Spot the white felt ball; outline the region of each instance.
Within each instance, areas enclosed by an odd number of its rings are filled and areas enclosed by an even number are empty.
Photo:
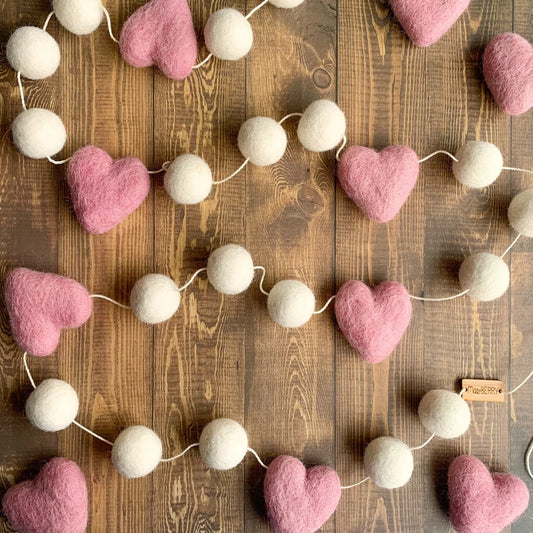
[[[377,485],[383,488],[390,489],[394,489],[404,486],[411,478],[414,466],[413,457],[412,452],[406,444],[396,438],[390,437],[381,437],[372,441],[367,447],[364,454],[364,467],[368,477]]]
[[[508,209],[508,217],[510,225],[518,232],[528,237],[533,237],[533,189],[529,189],[521,192],[513,198]]]
[[[130,298],[132,310],[139,320],[145,323],[152,324],[163,322],[171,318],[179,308],[181,297],[179,289],[175,282],[170,278],[161,274],[148,274],[137,281],[132,289]]]
[[[434,433],[438,437],[447,439],[456,438],[464,434],[468,430],[471,420],[471,413],[467,403],[456,393],[446,390],[432,390],[425,394],[419,405],[418,412],[421,423],[430,433]]]
[[[345,116],[341,109],[333,102],[328,100],[317,100],[308,106],[299,121],[297,132],[298,137],[302,145],[307,149],[314,152],[323,152],[334,148],[339,145],[345,135],[346,127],[346,121]]]
[[[62,26],[72,33],[79,35],[88,35],[97,29],[101,22],[104,14],[103,8],[101,0],[53,0],[53,9],[56,16]]]
[[[113,445],[111,456],[113,464],[117,471],[123,476],[130,479],[144,477],[153,471],[158,465],[162,456],[162,444],[160,439],[155,432],[144,426],[130,426],[122,431],[118,436]]]
[[[238,147],[245,158],[250,160],[254,165],[261,166],[266,166],[271,165],[279,161],[285,152],[287,145],[287,136],[285,130],[279,123],[272,119],[267,117],[255,117],[248,120],[241,126],[238,136]]]
[[[31,158],[38,159],[52,156],[61,151],[65,144],[66,140],[66,132],[65,127],[59,116],[49,110],[37,108],[32,108],[22,112],[14,119],[12,126],[12,135],[14,143],[21,153]]]
[[[10,37],[6,46],[6,53],[7,59],[10,65],[15,71],[20,72],[26,78],[34,80],[38,80],[46,78],[54,74],[60,63],[60,50],[58,44],[52,36],[45,31],[39,28],[31,26],[25,26],[17,29]]]
[[[281,8],[293,8],[303,3],[304,0],[270,0],[270,3],[275,6]]]
[[[58,379],[46,379],[38,385],[36,389],[31,393],[26,402],[25,407],[26,416],[33,425],[42,431],[53,432],[62,430],[69,426],[75,419],[77,415],[79,406],[79,402],[77,394],[70,384]]]
[[[176,203],[189,205],[200,203],[210,194],[213,180],[211,170],[207,163],[201,158],[195,155],[189,154],[185,154],[175,159],[169,167],[165,174],[164,181],[164,187],[167,192]]]
[[[283,280],[275,284],[270,292],[267,301],[268,312],[273,320],[281,326],[289,328],[296,328],[301,326],[308,322],[312,316],[315,309],[315,298],[313,293],[308,286],[297,280]]]
[[[465,259],[462,264],[459,271],[459,280],[463,290],[468,290],[468,296],[476,300],[483,301],[491,301],[496,299],[503,295],[508,289],[510,281],[510,275],[508,266],[500,257],[490,253],[482,252],[470,256]]]
[[[482,141],[469,141],[457,152],[456,157],[458,161],[454,161],[452,167],[453,172],[457,180],[466,187],[475,188],[482,188],[490,185],[498,178],[502,170],[503,164],[503,158],[499,148],[490,143]]]
[[[206,47],[215,57],[225,60],[238,60],[247,55],[253,44],[253,31],[251,26],[245,16],[235,9],[231,8],[225,8],[213,13],[208,20],[204,29],[204,35]]]
[[[201,434],[199,444],[199,452],[202,458],[209,468],[217,470],[228,470],[237,466],[243,459],[247,452],[248,446],[248,438],[245,429],[237,422],[233,420],[225,418],[220,418],[212,421],[204,428]]]
[[[244,292],[250,285],[254,276],[254,267],[252,258],[248,251],[242,247],[234,244],[227,244],[213,251],[208,258],[207,267],[207,272],[208,280],[218,292],[229,295],[234,295]]]

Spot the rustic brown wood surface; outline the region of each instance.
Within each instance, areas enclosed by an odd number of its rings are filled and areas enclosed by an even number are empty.
[[[197,440],[203,426],[216,416],[232,417],[245,425],[252,445],[267,462],[279,454],[292,454],[310,464],[325,463],[335,466],[344,485],[363,479],[362,454],[368,440],[389,433],[415,447],[427,438],[415,411],[422,394],[434,388],[457,389],[461,377],[483,377],[517,385],[533,366],[533,242],[524,238],[509,255],[512,289],[498,301],[480,304],[466,298],[440,303],[414,303],[413,323],[393,356],[377,367],[363,363],[337,330],[331,308],[299,330],[283,330],[269,319],[257,282],[241,297],[221,297],[203,278],[185,292],[181,308],[173,319],[154,328],[140,323],[130,312],[97,300],[93,316],[84,327],[64,333],[55,355],[29,361],[37,379],[59,376],[73,385],[80,397],[79,421],[112,440],[124,426],[143,423],[161,435],[167,457]],[[533,169],[532,112],[511,119],[497,109],[479,73],[480,52],[494,35],[513,30],[533,41],[533,0],[472,1],[467,12],[441,41],[426,50],[415,47],[402,33],[385,0],[309,0],[288,12],[268,5],[251,18],[256,42],[245,62],[212,61],[182,82],[171,82],[156,69],[133,69],[122,60],[103,23],[94,35],[79,38],[52,22],[48,30],[59,41],[63,59],[57,73],[47,80],[24,83],[29,106],[53,109],[64,119],[69,137],[61,157],[90,142],[116,156],[137,155],[152,169],[184,152],[204,156],[219,180],[243,162],[235,142],[240,124],[249,116],[264,115],[279,119],[321,97],[336,100],[348,116],[348,142],[380,148],[396,143],[408,144],[422,156],[440,148],[454,152],[468,139],[489,140],[501,148],[507,165]],[[12,145],[9,126],[21,109],[15,74],[2,56],[0,64],[0,280],[16,265],[72,276],[93,291],[126,302],[136,278],[157,271],[184,283],[219,243],[242,243],[267,270],[266,287],[283,278],[298,278],[311,286],[321,304],[348,279],[361,279],[373,285],[387,278],[404,282],[412,294],[439,297],[457,292],[457,267],[467,253],[484,250],[501,253],[514,238],[505,216],[510,197],[533,183],[528,176],[506,172],[489,189],[469,190],[455,182],[448,160],[439,157],[423,164],[419,182],[397,219],[385,226],[369,222],[346,197],[334,178],[334,153],[306,153],[296,140],[294,121],[287,121],[290,145],[281,163],[264,168],[250,166],[232,181],[220,187],[200,206],[176,206],[164,192],[161,175],[154,178],[150,198],[119,227],[102,236],[89,236],[74,218],[64,177],[66,169],[23,157]],[[0,461],[1,495],[11,485],[34,474],[45,459],[61,454],[79,462],[90,485],[90,532],[270,532],[261,496],[263,470],[250,455],[240,467],[225,473],[207,470],[196,451],[140,480],[125,480],[111,467],[109,447],[74,427],[53,435],[34,430],[23,416],[24,402],[30,390],[2,301],[0,308]],[[533,488],[523,465],[523,453],[533,433],[532,384],[504,404],[472,404],[472,428],[462,439],[438,440],[415,454],[416,469],[409,485],[389,492],[369,483],[343,493],[339,509],[322,530],[330,532],[451,532],[446,512],[446,468],[461,453],[475,454],[492,468],[515,472]],[[0,4],[0,43],[21,24],[42,25],[50,6],[43,0],[3,0]],[[224,1],[190,0],[198,34],[211,12],[229,4]],[[143,0],[107,0],[115,30]],[[533,530],[532,509],[513,526],[513,533]],[[246,13],[259,2],[236,0],[230,4]],[[11,531],[1,518],[0,531]]]

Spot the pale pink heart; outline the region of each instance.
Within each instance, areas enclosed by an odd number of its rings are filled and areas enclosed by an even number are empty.
[[[120,223],[144,201],[150,190],[150,177],[146,168],[139,159],[130,157],[114,161],[105,151],[95,146],[89,145],[76,151],[72,157],[68,167],[67,178],[74,210],[81,225],[89,232],[95,234],[105,233]]]
[[[133,13],[123,26],[120,37],[120,48],[123,58],[134,67],[145,67],[156,65],[170,78],[178,80],[186,78],[191,72],[197,56],[197,41],[190,10],[187,0],[152,0]]]
[[[417,181],[419,173],[418,155],[408,146],[390,146],[379,152],[362,146],[355,146],[346,149],[341,158],[338,168],[338,179],[345,192],[366,216],[375,221],[383,223],[392,220],[398,213],[410,194]]]
[[[288,456],[278,456],[268,467],[264,483],[264,494],[267,511],[270,521],[277,533],[313,533],[319,529],[335,511],[339,502],[341,494],[341,487],[339,478],[335,470],[326,466],[318,466],[307,469],[298,459]]]
[[[529,502],[529,491],[524,482],[514,475],[499,473],[491,474],[484,464],[474,456],[462,456],[455,459],[448,469],[448,492],[452,525],[458,533],[498,533],[517,518],[527,509]]]
[[[402,284],[395,282],[384,282],[372,289],[360,281],[347,281],[338,291],[335,301],[335,312],[338,325],[350,345],[356,349],[361,357],[368,363],[376,364],[386,359],[393,351],[402,338],[410,322],[412,313],[412,306],[410,297],[406,289]]]

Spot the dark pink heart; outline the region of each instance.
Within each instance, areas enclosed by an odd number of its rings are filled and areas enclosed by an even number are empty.
[[[9,489],[4,496],[2,502],[3,511],[12,527],[21,533],[82,533],[86,530],[88,518],[88,502],[86,480],[78,465],[74,462],[64,458],[54,458],[45,465],[34,479],[22,482]]]
[[[497,104],[504,112],[514,115],[525,113],[533,106],[533,47],[525,38],[513,33],[504,33],[494,38],[485,49],[483,56],[483,71],[486,82]]]
[[[269,465],[264,482],[264,495],[269,519],[277,533],[314,533],[324,524],[335,511],[339,502],[341,494],[341,487],[338,475],[334,470],[326,466],[317,466],[306,470],[305,466],[296,458],[288,456],[279,456]]]
[[[390,0],[390,4],[397,20],[412,41],[417,45],[423,47],[429,46],[436,42],[449,30],[468,7],[470,0]]]
[[[345,192],[366,216],[375,221],[383,223],[392,220],[397,214],[407,199],[417,181],[419,173],[418,155],[410,148],[406,146],[390,146],[379,152],[365,147],[355,146],[347,149],[343,154],[339,163],[338,172],[338,179]]]
[[[197,56],[197,42],[190,10],[187,0],[152,0],[133,13],[123,26],[120,37],[120,48],[123,58],[134,67],[147,67],[155,64],[170,78],[178,80],[186,78],[191,72]]]
[[[396,282],[384,282],[372,289],[360,281],[348,281],[340,289],[335,300],[335,312],[338,325],[351,346],[355,348],[365,361],[372,364],[379,363],[388,357],[393,351],[403,336],[411,320],[412,308],[410,296],[404,286]]]
[[[16,268],[8,274],[5,287],[5,298],[13,336],[16,341],[23,350],[35,356],[47,356],[55,350],[59,342],[61,329],[79,327],[87,321],[92,311],[92,302],[88,291],[80,284],[74,280],[54,274],[38,272],[24,268]]]
[[[150,187],[150,179],[147,169],[139,159],[131,157],[114,161],[105,151],[95,146],[88,145],[76,151],[69,164],[67,175],[74,210],[81,225],[89,232],[95,234],[102,234],[113,228],[139,207],[149,193]]]
[[[448,492],[452,525],[458,533],[498,533],[517,518],[527,509],[529,502],[529,491],[524,482],[514,475],[500,473],[492,474],[480,460],[472,456],[462,456],[455,459],[448,469]]]

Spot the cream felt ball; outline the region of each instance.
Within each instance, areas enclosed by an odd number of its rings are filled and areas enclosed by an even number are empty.
[[[238,146],[243,156],[255,165],[260,166],[266,166],[271,165],[279,161],[284,154],[287,146],[287,136],[285,130],[279,123],[272,119],[267,117],[255,117],[247,120],[241,127],[238,136]]]
[[[79,402],[77,394],[70,384],[58,379],[46,379],[37,386],[30,395],[27,400],[25,406],[25,412],[28,419],[34,426],[43,431],[54,432],[62,430],[69,426],[75,419],[77,415],[79,406]]]
[[[491,185],[499,176],[503,167],[503,157],[498,147],[491,143],[482,141],[469,141],[455,154],[458,161],[454,161],[452,167],[453,173],[457,180],[466,187],[475,188],[481,188]]]
[[[246,290],[250,285],[254,276],[254,267],[252,258],[248,251],[242,247],[234,244],[227,244],[213,251],[208,258],[207,267],[207,272],[208,280],[215,289],[222,294],[233,295],[239,294]]]
[[[468,430],[471,420],[471,413],[468,404],[464,401],[462,397],[455,393],[447,390],[432,390],[425,394],[419,405],[418,412],[420,420],[423,426],[430,432],[441,438],[447,439],[456,438],[464,434]]]
[[[508,221],[515,231],[528,237],[533,237],[533,189],[529,189],[521,192],[513,198],[508,209]]]
[[[482,252],[467,257],[463,262],[459,270],[459,280],[463,290],[468,290],[468,296],[479,301],[491,301],[500,297],[507,291],[510,281],[510,273],[507,265],[502,258],[493,254]]]
[[[176,203],[188,205],[197,204],[203,201],[210,193],[213,183],[211,170],[207,163],[201,158],[192,154],[185,154],[175,159],[169,167],[165,174],[164,181],[164,187],[166,191]]]
[[[304,0],[269,0],[271,5],[272,3],[275,7],[284,8],[293,8],[298,6],[304,2]]]
[[[345,116],[341,109],[333,102],[328,100],[317,100],[308,106],[299,121],[297,132],[298,137],[302,145],[307,149],[314,152],[321,152],[330,150],[336,147],[342,140],[345,134],[346,128],[346,121]]]
[[[238,60],[247,55],[253,44],[253,31],[251,25],[242,13],[232,8],[224,8],[212,14],[208,20],[204,29],[204,35],[206,47],[215,57],[225,60]]]
[[[144,426],[130,426],[123,430],[118,436],[113,445],[111,456],[112,462],[117,471],[123,476],[130,479],[143,477],[149,474],[157,467],[161,460],[162,456],[162,444],[160,439],[156,433],[150,429]]]
[[[12,68],[26,78],[34,80],[38,80],[46,78],[54,74],[60,63],[61,54],[58,44],[52,36],[40,28],[29,26],[24,26],[17,29],[10,37],[6,46],[6,56],[9,63]]]
[[[270,292],[267,301],[268,312],[273,320],[283,327],[292,328],[296,328],[302,326],[308,322],[314,313],[315,307],[315,298],[313,293],[308,286],[297,280],[283,280],[275,284]]]
[[[393,489],[404,486],[411,478],[414,466],[413,456],[411,451],[407,445],[398,439],[391,437],[381,437],[371,441],[365,450],[364,457],[364,467],[367,474],[374,483],[382,488]]]
[[[56,16],[61,25],[69,31],[77,35],[87,35],[95,31],[99,26],[102,20],[104,14],[103,7],[101,0],[53,0],[53,9]]]
[[[217,470],[228,470],[234,468],[242,461],[248,450],[248,438],[245,429],[237,422],[233,420],[225,418],[221,418],[211,421],[202,431],[199,442],[199,452],[202,458],[209,468]]]
[[[143,322],[149,324],[155,324],[163,322],[169,319],[175,314],[179,307],[181,299],[181,295],[178,287],[172,279],[162,274],[147,274],[136,282],[131,292],[130,300],[133,313]]]

